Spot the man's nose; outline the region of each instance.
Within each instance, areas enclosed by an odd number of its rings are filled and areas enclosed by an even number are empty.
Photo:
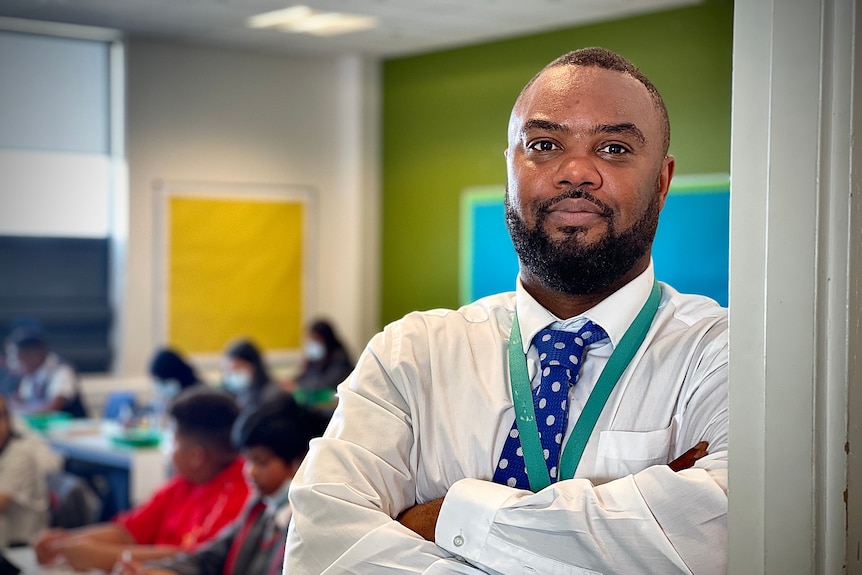
[[[602,185],[602,177],[597,165],[597,158],[587,153],[580,152],[570,152],[561,156],[555,176],[555,185],[562,189],[572,187],[590,189],[596,189]]]

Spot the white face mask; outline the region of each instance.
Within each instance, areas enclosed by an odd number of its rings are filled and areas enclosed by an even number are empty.
[[[240,392],[246,390],[250,387],[252,379],[251,374],[245,371],[230,371],[224,374],[224,386],[229,390],[235,392]]]
[[[164,400],[169,400],[175,397],[181,389],[180,383],[176,380],[172,379],[166,380],[156,380],[156,392],[157,396]]]
[[[318,361],[324,358],[326,354],[326,349],[324,345],[318,341],[314,340],[310,340],[305,343],[304,352],[308,360],[313,361]]]

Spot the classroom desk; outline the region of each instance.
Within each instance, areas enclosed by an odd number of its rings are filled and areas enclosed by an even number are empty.
[[[67,468],[75,473],[75,464],[80,463],[91,469],[102,469],[110,480],[115,499],[116,511],[124,510],[146,501],[152,494],[168,477],[168,459],[160,447],[133,447],[116,443],[111,439],[112,423],[99,420],[75,420],[67,424],[50,429],[46,435],[46,439],[53,449],[64,456]]]
[[[13,564],[21,570],[21,575],[69,575],[73,574],[82,575],[93,575],[99,573],[104,574],[104,572],[92,570],[81,572],[76,572],[69,564],[54,564],[45,566],[39,565],[36,559],[34,550],[30,547],[16,547],[3,550],[3,555]]]

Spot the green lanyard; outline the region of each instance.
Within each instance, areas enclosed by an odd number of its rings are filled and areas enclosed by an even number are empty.
[[[654,281],[649,297],[615,348],[600,376],[566,444],[561,458],[559,479],[568,479],[573,477],[593,429],[613,389],[645,338],[659,305],[660,293],[658,282]],[[535,416],[532,388],[528,373],[516,309],[509,344],[509,370],[517,424],[531,489],[535,493],[551,484],[539,437]]]

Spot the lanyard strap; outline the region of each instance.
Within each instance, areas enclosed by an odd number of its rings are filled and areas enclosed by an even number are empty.
[[[654,281],[649,297],[615,348],[600,376],[566,444],[561,458],[559,479],[572,478],[597,421],[613,389],[645,338],[659,305],[660,293],[658,282]],[[535,493],[551,484],[538,433],[530,379],[528,372],[516,310],[514,315],[509,345],[509,368],[517,425],[531,489]]]

